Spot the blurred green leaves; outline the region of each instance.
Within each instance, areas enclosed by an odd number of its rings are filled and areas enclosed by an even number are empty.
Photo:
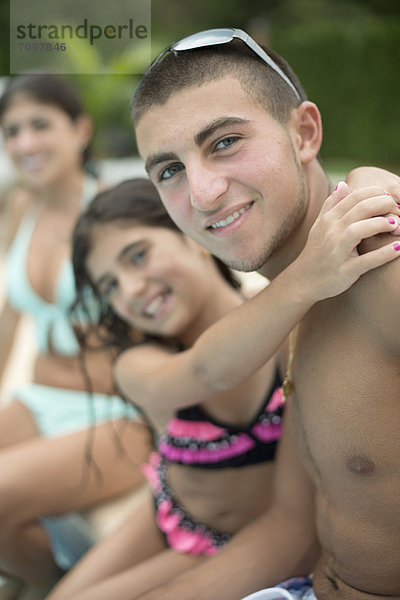
[[[400,0],[246,0],[203,0],[199,3],[185,0],[152,0],[152,55],[156,56],[163,47],[182,36],[197,30],[223,26],[241,27],[255,36],[258,41],[271,45],[288,60],[300,77],[309,96],[321,109],[324,127],[323,157],[327,159],[348,159],[356,162],[394,165],[400,167],[399,139],[400,135],[400,79],[399,75],[400,55]],[[70,48],[77,75],[73,76],[81,89],[85,104],[96,122],[95,148],[101,156],[124,156],[135,152],[134,138],[129,116],[129,102],[138,77],[128,73],[145,71],[146,61],[130,49],[116,57],[100,58],[93,47],[85,48],[78,44]],[[0,64],[3,74],[8,74],[8,45],[7,30],[9,19],[8,7],[2,3],[0,10],[0,25],[5,35],[0,36]],[[95,75],[84,75],[89,71],[100,73]]]

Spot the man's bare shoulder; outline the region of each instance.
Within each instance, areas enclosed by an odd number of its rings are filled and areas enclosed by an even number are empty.
[[[400,331],[397,325],[398,297],[400,282],[400,260],[397,259],[363,275],[348,293],[358,317],[364,319],[364,326],[366,330],[371,330],[371,334],[376,337],[376,342],[389,352],[400,356]],[[360,254],[371,251],[390,243],[395,243],[396,239],[390,234],[381,234],[363,241],[358,248]]]

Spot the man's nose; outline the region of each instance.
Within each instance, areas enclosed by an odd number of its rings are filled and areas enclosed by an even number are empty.
[[[191,203],[193,207],[203,212],[211,212],[219,208],[224,194],[227,190],[228,186],[227,178],[221,173],[217,169],[214,165],[209,166],[199,162],[193,165],[186,166],[187,177]]]

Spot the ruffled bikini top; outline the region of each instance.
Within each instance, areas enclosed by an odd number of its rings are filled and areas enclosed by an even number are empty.
[[[57,278],[54,302],[48,302],[39,296],[31,287],[27,274],[27,261],[30,243],[36,223],[40,213],[40,208],[34,207],[24,218],[15,237],[7,256],[6,269],[6,292],[8,301],[12,307],[19,312],[32,315],[35,322],[35,331],[38,348],[41,353],[49,353],[50,345],[57,353],[67,356],[74,356],[78,354],[79,347],[70,318],[69,310],[75,298],[75,283],[71,260],[67,259],[63,262]],[[97,192],[97,181],[91,177],[86,177],[83,188],[81,205],[84,209]]]
[[[284,402],[281,387],[281,380],[277,372],[274,382],[255,417],[248,426],[237,426],[219,422],[207,415],[201,405],[197,405],[179,410],[174,418],[169,421],[165,432],[160,437],[158,443],[159,453],[170,462],[204,468],[220,468],[239,467],[273,460],[277,444],[281,434],[281,424]]]

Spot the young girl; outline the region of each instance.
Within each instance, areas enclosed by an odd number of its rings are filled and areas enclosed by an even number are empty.
[[[11,79],[0,101],[0,120],[5,148],[16,168],[18,181],[7,200],[18,227],[7,256],[5,290],[6,302],[0,316],[0,379],[6,367],[21,315],[29,315],[34,319],[37,351],[33,366],[33,380],[15,390],[12,402],[1,407],[0,416],[0,573],[37,584],[49,583],[78,559],[91,542],[84,537],[78,514],[61,521],[45,521],[48,531],[44,530],[42,518],[82,510],[127,491],[142,482],[142,475],[134,464],[144,459],[148,448],[148,435],[145,426],[125,420],[128,413],[125,403],[113,393],[110,356],[104,351],[88,351],[80,358],[78,341],[70,321],[70,307],[75,297],[75,288],[70,258],[70,235],[76,219],[99,189],[99,182],[84,170],[92,129],[91,120],[84,112],[76,91],[66,80],[51,74],[27,74]],[[54,531],[61,542],[65,533],[69,539],[61,555],[53,556],[49,540]],[[85,361],[92,385],[93,396],[89,400],[80,360]],[[122,428],[120,438],[124,451],[119,457],[115,444],[115,428]],[[85,455],[89,443],[92,447],[93,464],[86,464]]]
[[[74,234],[73,264],[82,307],[90,290],[98,298],[102,340],[123,350],[114,368],[119,386],[132,403],[139,406],[154,430],[158,448],[144,469],[151,487],[139,510],[110,538],[100,543],[51,593],[48,600],[131,600],[218,552],[243,526],[263,513],[272,501],[273,460],[281,430],[284,400],[275,352],[303,313],[322,297],[342,292],[369,266],[339,249],[329,234],[333,226],[342,246],[353,249],[356,244],[350,200],[344,201],[339,212],[350,212],[345,224],[339,220],[335,204],[349,191],[345,184],[328,200],[300,258],[260,294],[247,303],[229,269],[177,230],[165,211],[150,181],[133,179],[98,195],[78,222]],[[356,227],[363,234],[395,228],[384,219],[366,220],[375,213],[374,199],[362,208],[362,220]],[[392,245],[374,256],[375,265],[399,255]],[[379,199],[384,212],[394,203],[390,198]]]

